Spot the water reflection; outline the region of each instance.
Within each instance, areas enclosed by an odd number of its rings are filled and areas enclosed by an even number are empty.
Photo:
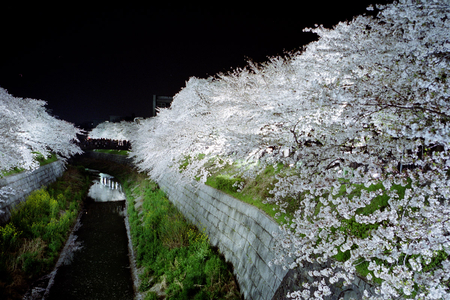
[[[120,201],[126,199],[121,184],[112,176],[108,174],[103,173],[99,173],[94,183],[90,188],[88,196],[93,199],[97,202]]]

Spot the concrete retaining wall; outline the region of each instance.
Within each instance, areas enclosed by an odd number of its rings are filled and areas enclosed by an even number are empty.
[[[25,200],[28,195],[33,191],[53,182],[64,173],[64,163],[60,161],[55,161],[55,162],[42,166],[35,170],[12,175],[0,179],[0,188],[10,188],[14,190],[14,194],[5,199],[0,199],[0,225],[8,221],[10,217],[10,210],[18,203]]]
[[[271,300],[287,272],[277,265],[269,266],[269,262],[275,257],[271,248],[274,244],[274,239],[272,233],[278,231],[278,225],[263,212],[255,207],[240,201],[222,192],[203,184],[197,188],[193,184],[178,182],[175,177],[167,173],[158,183],[161,189],[165,191],[169,198],[182,213],[188,219],[199,228],[205,229],[213,246],[217,246],[224,255],[227,261],[233,263],[235,275],[245,299],[252,299]]]

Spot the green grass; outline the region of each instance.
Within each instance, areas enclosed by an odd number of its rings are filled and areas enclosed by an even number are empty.
[[[58,160],[57,155],[53,153],[48,157],[46,158],[41,154],[40,153],[36,153],[37,155],[36,159],[37,159],[41,166],[51,163]]]
[[[22,173],[25,169],[17,167],[14,168],[8,171],[0,171],[0,178],[3,178],[11,175],[16,174]]]
[[[21,299],[32,281],[49,272],[53,267],[76,219],[83,200],[91,183],[83,168],[76,168],[70,165],[62,177],[45,189],[37,190],[30,194],[26,201],[20,203],[12,210],[10,222],[0,227],[0,299]]]
[[[127,150],[108,149],[95,149],[92,151],[96,152],[112,154],[123,155],[128,155],[129,151]]]
[[[292,205],[289,205],[286,214],[280,214],[280,217],[276,217],[279,208],[274,204],[269,203],[265,203],[265,199],[274,197],[268,192],[273,189],[277,181],[274,176],[283,170],[283,164],[278,164],[275,168],[271,165],[268,166],[252,180],[246,180],[239,177],[235,177],[234,174],[238,173],[240,167],[247,167],[235,162],[235,164],[227,166],[220,170],[216,170],[207,180],[205,184],[224,192],[235,198],[259,208],[273,218],[277,222],[282,223],[286,216],[291,216],[298,205],[297,201],[294,199],[286,199]],[[239,190],[239,184],[243,187]]]
[[[142,283],[139,290],[145,292],[156,282],[166,282],[166,299],[240,299],[239,293],[232,274],[227,265],[219,253],[210,247],[207,235],[185,220],[183,216],[171,203],[152,181],[144,180],[139,185],[132,196],[131,189],[135,187],[126,185],[127,198],[130,204],[128,212],[130,219],[133,243],[137,253],[137,262],[139,267],[143,267],[145,271],[141,276]],[[141,214],[135,209],[134,196],[142,196],[144,200]],[[156,299],[154,293],[148,293],[146,299]]]

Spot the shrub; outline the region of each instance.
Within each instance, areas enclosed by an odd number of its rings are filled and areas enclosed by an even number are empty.
[[[9,247],[14,247],[18,241],[19,237],[20,237],[22,232],[17,229],[12,223],[9,223],[4,226],[0,228],[0,250],[3,251],[7,251]]]

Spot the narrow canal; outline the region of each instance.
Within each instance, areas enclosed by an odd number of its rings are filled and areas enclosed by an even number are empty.
[[[96,179],[89,192],[89,197],[86,202],[79,221],[80,225],[73,233],[79,246],[73,253],[66,254],[71,259],[65,259],[65,263],[57,267],[52,284],[48,289],[46,299],[54,300],[85,299],[133,299],[134,293],[128,253],[128,239],[124,220],[125,196],[120,185],[113,177],[106,174],[97,173]]]

